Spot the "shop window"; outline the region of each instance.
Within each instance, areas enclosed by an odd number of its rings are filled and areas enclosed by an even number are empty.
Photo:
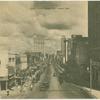
[[[6,81],[1,81],[1,90],[6,90]]]

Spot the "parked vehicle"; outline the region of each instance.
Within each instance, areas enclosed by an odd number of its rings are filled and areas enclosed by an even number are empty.
[[[49,87],[49,83],[48,82],[45,82],[41,83],[39,87],[40,91],[46,91]]]
[[[54,78],[56,75],[56,73],[53,73]]]
[[[38,82],[40,80],[40,76],[41,74],[39,69],[38,71],[36,71],[34,75],[32,77],[33,80],[31,81],[34,83]]]
[[[32,91],[33,87],[32,83],[30,86],[30,90]]]

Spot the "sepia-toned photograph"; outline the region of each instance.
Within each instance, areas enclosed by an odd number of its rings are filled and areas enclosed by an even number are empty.
[[[85,99],[100,98],[100,1],[0,1],[0,99],[80,99],[84,98]]]

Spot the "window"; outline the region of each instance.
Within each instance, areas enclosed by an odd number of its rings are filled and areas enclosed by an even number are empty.
[[[9,62],[11,62],[11,58],[9,58]]]
[[[12,62],[14,62],[14,58],[12,58]]]
[[[13,58],[9,58],[9,62],[14,62],[15,59]]]

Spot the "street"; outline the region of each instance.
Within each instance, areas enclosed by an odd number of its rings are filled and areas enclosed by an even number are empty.
[[[2,97],[3,98],[15,98],[17,99],[20,98],[18,99],[23,98],[28,98],[26,99],[30,98],[28,99],[35,98],[46,98],[57,99],[62,98],[60,99],[69,98],[92,98],[90,97],[89,97],[87,93],[84,93],[84,91],[74,86],[73,84],[64,82],[61,84],[59,82],[57,76],[54,76],[54,71],[55,73],[53,66],[51,65],[50,64],[49,68],[47,68],[49,71],[49,73],[47,73],[47,70],[44,71],[46,72],[42,74],[40,78],[39,82],[38,82],[33,85],[33,89],[31,91],[29,87],[25,88],[27,89],[21,93],[19,94],[21,95],[9,96],[11,95]],[[45,79],[47,75],[47,74],[51,77],[49,77],[50,79],[49,88],[46,90],[41,91],[39,87],[40,85]]]
[[[81,90],[69,83],[64,82],[60,85],[59,81],[58,81],[57,77],[53,77],[54,70],[52,66],[51,65],[52,74],[51,72],[51,77],[50,86],[48,94],[48,98],[50,98],[55,99],[53,98],[57,99],[62,98],[60,99],[71,98],[90,98],[88,96],[82,93],[82,90]]]

